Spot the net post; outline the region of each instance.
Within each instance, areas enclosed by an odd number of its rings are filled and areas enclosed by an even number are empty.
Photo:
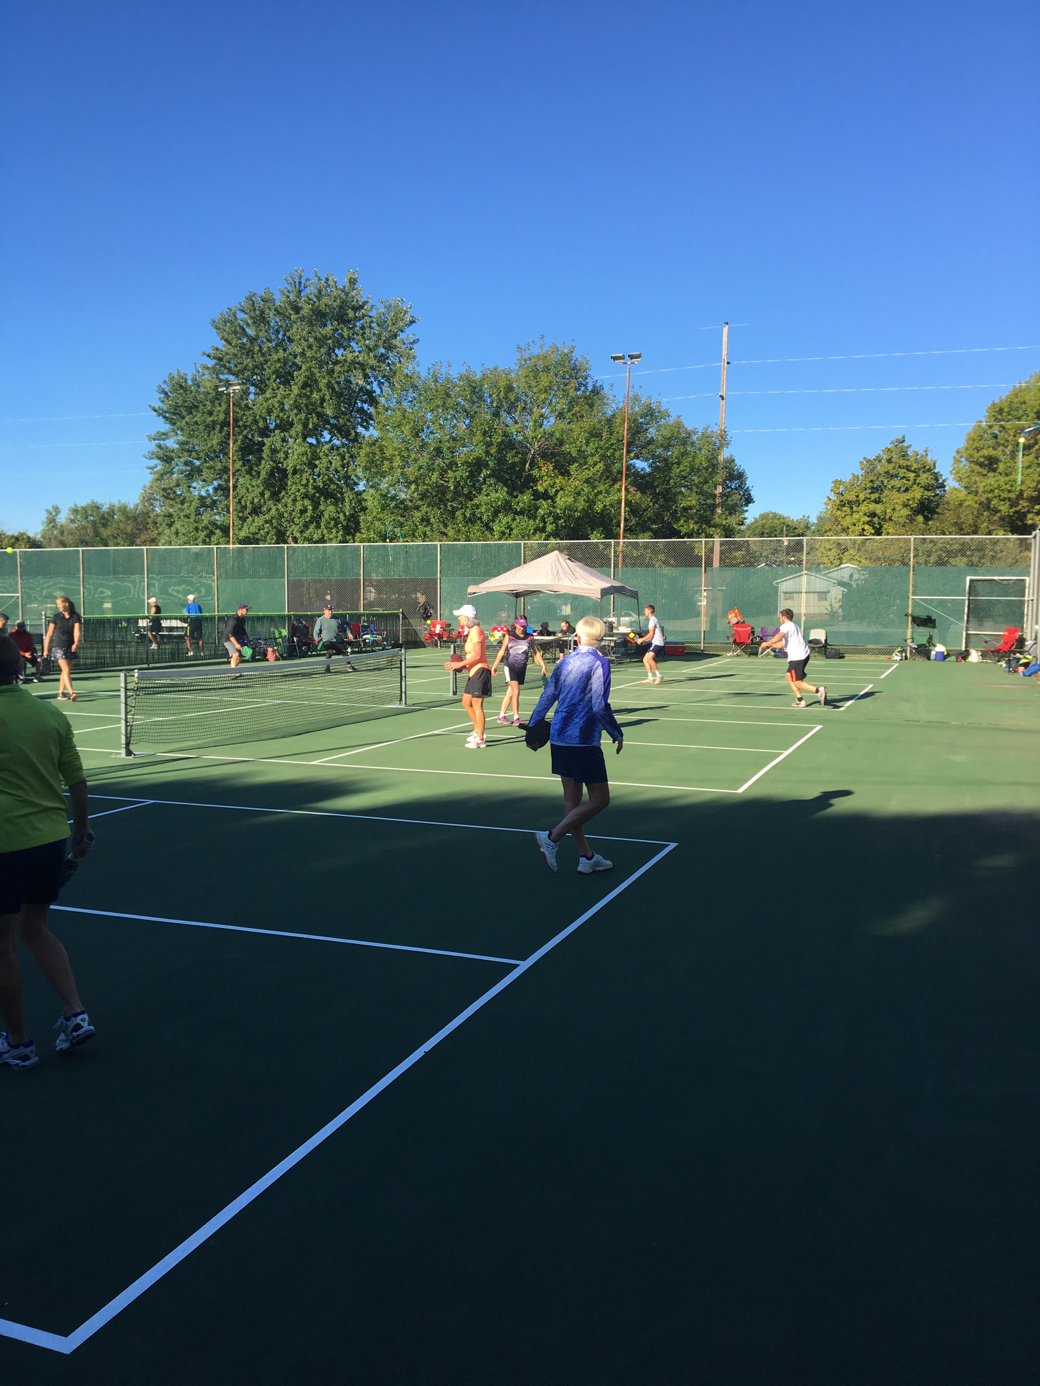
[[[402,641],[400,648],[400,706],[407,706],[407,683],[406,652]]]
[[[125,670],[120,673],[120,753],[123,758],[132,758],[133,754],[130,748],[130,732],[128,712],[128,674]]]

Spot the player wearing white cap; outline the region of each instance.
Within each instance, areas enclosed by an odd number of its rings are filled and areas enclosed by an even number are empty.
[[[452,659],[445,663],[445,668],[457,672],[465,670],[468,676],[462,698],[462,704],[473,724],[473,731],[465,744],[467,749],[486,749],[484,700],[492,692],[492,677],[486,654],[486,636],[479,623],[475,607],[469,603],[452,612],[459,620],[460,629],[466,636],[463,654],[453,653]]]

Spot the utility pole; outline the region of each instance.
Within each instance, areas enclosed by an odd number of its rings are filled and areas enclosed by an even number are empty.
[[[623,568],[627,466],[627,458],[629,423],[630,382],[632,365],[641,360],[641,353],[623,353],[610,356],[613,362],[627,365],[622,475],[621,486],[620,523],[618,570]]]
[[[720,405],[718,469],[716,491],[716,523],[722,522],[722,500],[724,469],[726,401],[726,388],[728,357],[728,321],[723,323]],[[713,553],[713,567],[718,568],[720,564],[720,537],[716,535]]]
[[[229,396],[230,416],[229,473],[229,547],[233,547],[234,543],[234,402],[235,394],[244,387],[238,382],[233,380],[225,384],[219,385],[218,389]]]

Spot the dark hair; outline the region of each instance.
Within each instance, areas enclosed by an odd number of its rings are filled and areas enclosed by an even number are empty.
[[[793,622],[794,618],[793,610],[789,608],[785,608],[780,611],[780,615],[787,620]]]
[[[644,609],[650,611],[651,613],[655,613],[655,609],[654,605],[650,604],[645,604]]]
[[[82,617],[76,608],[73,600],[69,597],[65,595],[61,595],[56,598],[56,602],[68,602],[71,616],[82,621]]]
[[[0,635],[0,683],[11,683],[17,678],[20,669],[21,653],[11,638],[5,635]]]

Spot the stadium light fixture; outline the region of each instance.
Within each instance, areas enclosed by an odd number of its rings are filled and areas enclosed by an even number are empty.
[[[1040,424],[1024,428],[1019,438],[1017,477],[1017,491],[1021,492],[1022,480],[1023,448],[1029,434],[1040,431]]]
[[[642,352],[630,352],[611,355],[612,362],[626,364],[626,379],[625,412],[621,493],[619,550],[618,567],[619,572],[623,567],[627,468],[627,459],[629,420],[630,382],[632,365],[642,360]]]
[[[230,411],[229,473],[229,547],[233,547],[234,541],[234,401],[236,393],[245,387],[239,382],[233,379],[218,385],[218,390],[228,395]]]

